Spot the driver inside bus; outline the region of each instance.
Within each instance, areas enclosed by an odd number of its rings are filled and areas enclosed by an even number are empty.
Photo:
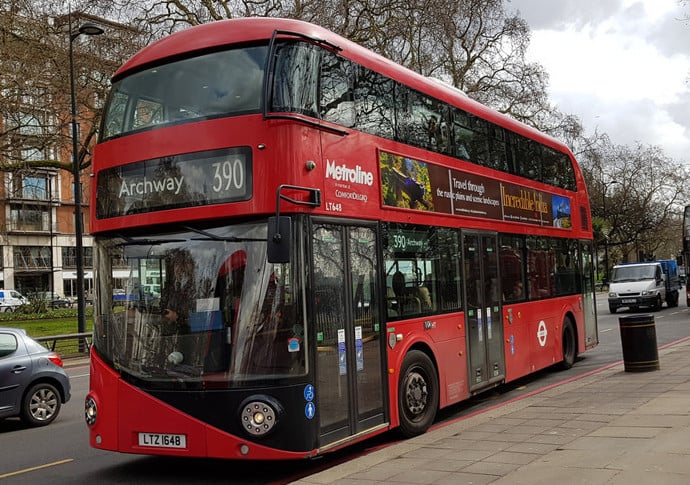
[[[195,264],[191,253],[185,249],[177,249],[171,253],[170,257],[166,258],[165,279],[161,288],[162,330],[163,335],[185,334],[190,332],[189,319],[190,312],[195,301],[196,290],[195,283]]]
[[[230,360],[230,349],[234,342],[237,332],[237,321],[240,307],[242,287],[243,287],[247,256],[246,251],[242,250],[237,250],[230,255],[221,266],[218,272],[214,295],[219,299],[220,307],[223,317],[223,328],[209,332],[207,350],[204,363],[204,372],[220,372],[228,369]]]
[[[241,295],[247,258],[245,250],[237,250],[231,254],[223,264],[219,270],[216,288],[216,295],[220,296],[227,323],[232,327],[236,323],[239,311]]]

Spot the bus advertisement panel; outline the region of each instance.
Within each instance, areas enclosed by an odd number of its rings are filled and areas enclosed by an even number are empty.
[[[571,229],[570,204],[570,197],[555,195],[542,191],[459,170],[437,166],[409,158],[381,152],[379,156],[381,173],[383,205],[451,214],[462,215],[498,220],[550,226],[567,229]]]

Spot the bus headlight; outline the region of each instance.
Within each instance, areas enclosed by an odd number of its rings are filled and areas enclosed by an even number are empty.
[[[273,430],[283,412],[280,404],[274,399],[268,396],[251,396],[242,403],[240,410],[241,427],[249,434],[255,437],[260,437],[264,436]]]
[[[93,426],[97,419],[97,406],[95,400],[91,396],[87,396],[85,400],[85,420],[88,426]]]

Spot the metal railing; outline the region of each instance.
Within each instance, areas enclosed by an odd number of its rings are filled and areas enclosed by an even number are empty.
[[[47,348],[58,353],[64,358],[83,356],[88,356],[91,343],[92,332],[85,332],[83,333],[76,333],[60,335],[39,337],[33,338]]]

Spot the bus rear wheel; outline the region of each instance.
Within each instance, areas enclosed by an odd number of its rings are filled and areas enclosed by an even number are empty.
[[[410,437],[422,434],[428,430],[435,418],[439,403],[439,397],[438,380],[435,366],[427,354],[417,350],[411,350],[405,357],[403,361],[398,386],[398,407],[400,423],[400,430],[403,436]]]
[[[566,370],[571,368],[575,362],[577,354],[577,341],[574,326],[570,318],[566,317],[563,322],[562,343],[563,360],[560,365],[562,369]]]

